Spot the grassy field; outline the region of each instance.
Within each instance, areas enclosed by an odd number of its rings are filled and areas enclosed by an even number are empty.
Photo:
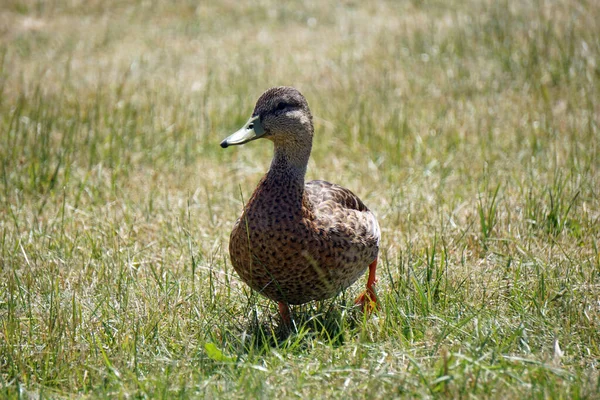
[[[255,2],[3,0],[0,11],[0,397],[327,398],[466,397],[487,398],[600,398],[600,3],[595,1],[413,1],[280,3],[273,0]],[[230,229],[270,161],[272,148],[266,140],[223,151],[217,144],[250,116],[255,100],[267,87],[293,85],[305,94],[314,113],[316,135],[307,179],[327,179],[353,189],[378,216],[383,234],[377,290],[382,306],[378,314],[365,319],[350,306],[367,278],[333,300],[294,308],[299,330],[288,334],[280,325],[276,305],[249,291],[232,269],[227,252]]]

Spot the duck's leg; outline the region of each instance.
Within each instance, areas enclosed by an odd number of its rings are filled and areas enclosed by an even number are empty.
[[[288,304],[283,302],[278,302],[279,313],[284,323],[284,324],[289,325],[291,324],[291,312]]]
[[[365,292],[362,293],[357,299],[355,303],[356,305],[361,307],[364,312],[371,312],[377,308],[377,298],[375,292],[374,287],[376,280],[377,257],[369,266],[369,274]]]

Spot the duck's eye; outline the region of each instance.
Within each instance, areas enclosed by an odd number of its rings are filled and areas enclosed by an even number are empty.
[[[280,111],[285,109],[288,105],[287,103],[283,102],[282,102],[277,105],[276,110]]]
[[[251,129],[250,130],[254,129],[254,124],[252,123],[250,124],[249,124],[247,129]]]

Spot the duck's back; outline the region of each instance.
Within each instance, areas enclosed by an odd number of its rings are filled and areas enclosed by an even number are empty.
[[[346,230],[351,241],[360,241],[368,248],[374,249],[374,259],[377,255],[380,238],[380,229],[376,217],[352,191],[341,186],[322,180],[309,181],[305,186],[305,192],[320,224],[327,226],[330,229]]]

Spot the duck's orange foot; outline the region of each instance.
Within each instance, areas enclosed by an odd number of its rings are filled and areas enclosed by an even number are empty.
[[[287,304],[283,302],[278,302],[279,313],[285,325],[291,325],[291,312],[288,304]]]
[[[372,288],[368,288],[359,296],[355,302],[356,307],[360,307],[363,312],[368,315],[379,308],[379,304],[377,300],[377,296]]]
[[[377,297],[375,293],[374,287],[376,280],[376,274],[377,258],[369,265],[369,275],[367,284],[365,292],[360,295],[355,302],[355,305],[360,307],[362,311],[368,314],[378,309],[378,304]]]

